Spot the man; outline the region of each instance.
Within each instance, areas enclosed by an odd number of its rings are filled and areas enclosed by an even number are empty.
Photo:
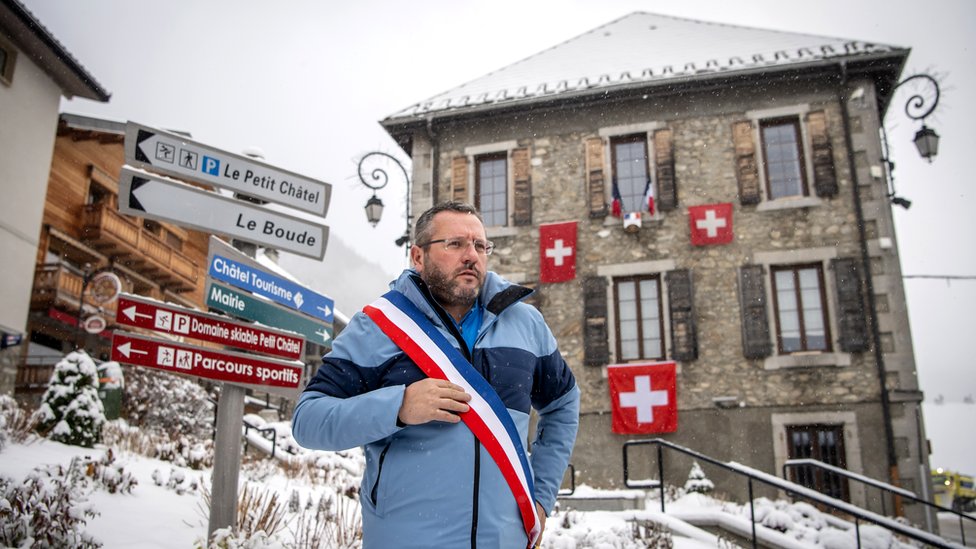
[[[478,415],[482,391],[474,395],[445,378],[427,377],[424,360],[414,360],[386,334],[388,328],[372,306],[356,314],[339,336],[295,407],[292,433],[301,446],[316,449],[335,450],[364,446],[366,469],[360,491],[363,514],[364,549],[412,547],[522,549],[530,542],[525,509],[537,511],[540,528],[551,510],[575,441],[578,425],[579,389],[539,311],[520,301],[532,292],[486,270],[491,248],[480,216],[472,206],[452,201],[432,208],[418,218],[414,246],[410,249],[411,266],[391,286],[393,296],[404,299],[441,340],[484,385],[485,380],[502,404],[498,417],[513,424],[517,447],[527,440],[530,408],[537,409],[539,421],[530,459],[529,482],[532,499],[520,498],[504,461],[491,452],[491,436],[483,441],[471,414]]]

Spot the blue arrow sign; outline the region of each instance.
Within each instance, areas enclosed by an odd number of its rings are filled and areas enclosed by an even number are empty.
[[[209,276],[214,279],[261,296],[325,322],[332,323],[334,316],[334,300],[284,278],[280,277],[227,257],[213,253],[209,267]]]

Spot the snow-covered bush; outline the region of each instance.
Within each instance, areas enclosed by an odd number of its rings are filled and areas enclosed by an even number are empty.
[[[697,461],[693,461],[687,480],[684,486],[684,490],[688,493],[693,493],[710,494],[714,489],[714,483],[707,478],[703,470]]]
[[[30,414],[23,410],[16,401],[15,399],[7,395],[0,395],[0,452],[9,442],[18,443],[23,442],[30,436],[34,429],[34,423]]]
[[[67,469],[56,466],[36,470],[28,475],[21,485],[16,485],[9,478],[0,477],[0,543],[5,547],[74,548],[98,548],[101,544],[82,531],[88,519],[99,515],[92,507],[85,503],[89,485],[79,461],[72,461]]]
[[[138,483],[137,479],[129,472],[124,470],[124,466],[114,461],[114,453],[110,447],[100,459],[84,458],[81,463],[85,470],[87,476],[91,478],[100,486],[110,493],[131,493]]]
[[[70,353],[57,363],[47,389],[42,397],[41,405],[35,413],[38,431],[53,440],[67,444],[90,448],[100,441],[102,428],[106,422],[103,406],[98,394],[98,376],[95,363],[83,350]]]
[[[155,434],[164,434],[171,440],[178,440],[181,434],[193,440],[206,440],[212,437],[214,410],[206,390],[192,379],[144,368],[125,366],[124,371],[125,385],[122,415],[130,425]]]

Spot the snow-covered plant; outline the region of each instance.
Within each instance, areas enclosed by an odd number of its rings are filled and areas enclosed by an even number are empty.
[[[9,442],[18,443],[24,442],[29,437],[34,430],[34,423],[30,414],[24,411],[19,405],[16,400],[8,395],[0,395],[0,452]]]
[[[295,541],[293,546],[297,549],[314,549],[320,547],[334,547],[338,549],[350,549],[361,545],[362,535],[360,509],[357,501],[337,491],[331,493],[328,491],[323,493],[317,505],[311,507],[311,497],[307,507],[299,513],[292,533]]]
[[[697,461],[693,461],[691,469],[689,473],[688,478],[684,486],[684,490],[689,493],[693,493],[710,494],[714,489],[714,484],[706,476],[703,470]]]
[[[124,366],[125,385],[122,415],[130,425],[152,434],[165,435],[169,440],[177,441],[182,437],[192,440],[207,440],[212,438],[214,408],[210,401],[208,393],[194,380],[150,369]]]
[[[110,493],[131,493],[138,483],[137,479],[129,472],[124,470],[124,465],[115,462],[114,453],[110,447],[100,459],[84,458],[81,463],[88,476]]]
[[[100,543],[82,531],[88,519],[100,514],[85,502],[89,484],[78,460],[73,460],[67,469],[57,466],[38,469],[29,474],[22,484],[16,485],[8,478],[0,477],[0,545],[7,547],[69,548],[87,549],[101,547]]]
[[[195,549],[283,549],[287,546],[276,536],[270,536],[264,532],[257,532],[250,535],[242,533],[235,533],[229,528],[223,528],[215,531],[206,544],[200,539],[195,544]]]
[[[98,376],[95,363],[83,350],[70,353],[57,363],[47,389],[42,397],[41,405],[35,413],[38,431],[53,440],[67,444],[90,448],[101,440],[101,431],[106,421],[103,406],[98,394]]]

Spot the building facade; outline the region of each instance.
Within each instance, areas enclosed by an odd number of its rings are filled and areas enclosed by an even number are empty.
[[[909,52],[902,48],[635,13],[387,117],[381,123],[413,160],[412,212],[452,198],[475,203],[485,217],[489,238],[497,244],[489,266],[509,279],[536,288],[535,303],[548,321],[582,389],[581,430],[572,460],[579,483],[612,488],[622,485],[621,450],[626,440],[658,436],[724,461],[735,461],[778,476],[790,458],[813,458],[926,495],[927,452],[914,359],[879,134],[890,97]],[[677,430],[660,436],[613,434],[609,364],[676,363]],[[541,283],[542,262],[554,260],[540,248],[540,225],[576,222],[575,277],[567,282]],[[801,480],[832,495],[881,512],[882,500],[855,483],[817,477]],[[679,461],[667,478],[684,480],[689,463]],[[924,525],[923,511],[909,504],[904,511],[911,520]],[[725,489],[744,496],[745,486]]]
[[[4,282],[0,287],[0,394],[12,394],[22,344],[26,339],[26,326],[38,239],[61,97],[81,97],[103,102],[109,100],[109,94],[18,0],[3,0],[0,4],[0,145],[0,185],[4,198],[0,203],[0,246],[4,259]]]

